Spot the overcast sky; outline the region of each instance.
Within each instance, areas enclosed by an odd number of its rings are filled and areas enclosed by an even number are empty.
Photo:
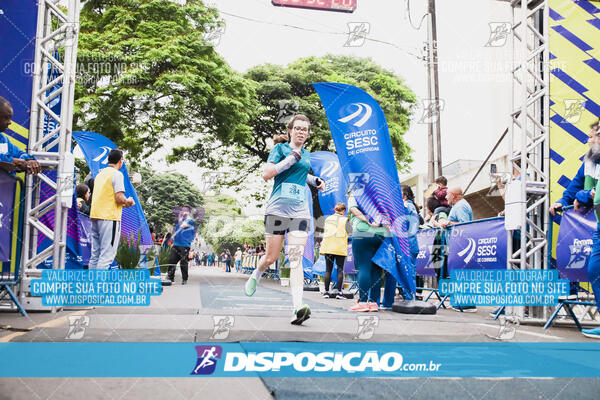
[[[278,7],[272,5],[270,0],[213,0],[205,2],[218,8],[226,25],[225,31],[215,49],[237,72],[243,72],[252,67],[266,62],[285,65],[301,57],[325,55],[329,53],[371,58],[403,79],[408,87],[415,92],[420,101],[428,98],[425,63],[417,58],[426,39],[426,23],[418,30],[412,28],[407,17],[407,0],[358,0],[358,8],[353,14]],[[505,23],[511,21],[511,11],[509,3],[493,0],[445,0],[437,2],[438,49],[440,66],[440,97],[445,105],[441,113],[442,153],[444,165],[459,159],[483,160],[509,123],[511,85],[510,80],[511,47],[508,41],[502,46],[502,39],[486,46],[490,39],[490,23]],[[427,125],[418,123],[422,115],[421,106],[416,112],[405,138],[413,150],[412,172],[427,172]],[[367,23],[369,28],[368,38],[391,43],[385,44],[367,40],[362,46],[346,47],[348,23]],[[428,0],[410,0],[412,23],[418,25],[426,10]],[[186,171],[196,183],[198,179],[189,163],[182,163],[168,168]],[[505,152],[505,146],[498,150]],[[157,160],[156,165],[163,164]]]

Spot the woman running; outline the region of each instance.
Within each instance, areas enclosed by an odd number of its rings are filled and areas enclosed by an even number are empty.
[[[323,191],[326,183],[320,179],[308,174],[310,167],[310,152],[302,148],[310,133],[310,121],[306,116],[299,114],[292,118],[287,127],[287,135],[278,135],[274,140],[276,144],[270,153],[262,175],[265,181],[275,177],[274,185],[265,212],[266,252],[261,258],[256,268],[246,283],[245,292],[247,296],[251,296],[255,293],[256,287],[264,271],[278,259],[287,232],[287,251],[290,264],[290,282],[294,313],[291,323],[297,326],[310,317],[311,312],[309,306],[302,303],[303,288],[304,282],[303,276],[302,259],[309,232],[311,216],[306,199],[305,182]]]

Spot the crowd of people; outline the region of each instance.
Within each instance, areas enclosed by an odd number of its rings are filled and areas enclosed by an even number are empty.
[[[255,256],[259,257],[264,255],[264,245],[259,245],[255,247],[245,244],[243,250],[239,246],[232,256],[230,249],[226,249],[217,254],[207,246],[202,246],[200,236],[196,234],[196,237],[190,245],[188,251],[188,267],[216,267],[221,269],[226,272],[242,272],[242,264],[244,259],[249,256]],[[170,247],[174,246],[170,232],[165,234],[163,238],[158,239],[155,244],[159,246]]]

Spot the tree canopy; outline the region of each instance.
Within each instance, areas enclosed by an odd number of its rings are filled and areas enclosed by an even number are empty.
[[[203,205],[203,201],[201,193],[185,175],[175,173],[152,174],[146,169],[142,169],[142,183],[136,188],[140,201],[149,224],[153,225],[157,234],[165,232],[173,226],[175,221],[175,209],[182,206],[198,207]]]
[[[202,224],[200,231],[201,236],[211,245],[217,254],[228,248],[234,254],[237,247],[242,247],[245,242],[253,246],[263,242],[265,233],[263,220],[251,219],[243,215],[241,208],[238,202],[235,198],[225,195],[205,197],[205,218]]]
[[[81,11],[78,53],[78,72],[75,97],[74,129],[98,131],[128,152],[128,158],[132,167],[138,167],[145,158],[177,136],[194,137],[193,145],[174,148],[167,161],[191,160],[201,167],[222,173],[217,185],[238,185],[246,183],[249,174],[255,174],[268,157],[274,135],[285,132],[286,117],[282,110],[306,114],[312,122],[312,132],[307,143],[308,151],[334,150],[325,113],[311,82],[340,82],[354,85],[371,94],[381,106],[386,116],[398,168],[404,172],[412,160],[409,147],[404,139],[416,101],[416,96],[399,77],[369,59],[335,55],[302,58],[286,66],[266,64],[252,68],[243,75],[235,72],[215,50],[208,36],[222,25],[216,8],[207,7],[202,0],[189,0],[182,2],[155,0],[88,0]],[[252,196],[257,200],[264,198],[265,192],[258,190]]]
[[[228,64],[215,51],[206,35],[220,25],[217,10],[205,6],[201,0],[188,0],[183,4],[171,1],[155,0],[88,0],[81,10],[78,50],[78,71],[74,119],[76,128],[99,132],[129,152],[133,163],[153,152],[170,138],[180,135],[221,138],[224,146],[236,141],[247,141],[252,132],[247,123],[252,117],[251,112],[256,109],[254,92],[248,80],[231,70]]]
[[[269,140],[276,134],[284,133],[286,120],[282,120],[281,105],[291,105],[292,110],[305,114],[310,118],[312,131],[306,146],[311,151],[334,150],[325,113],[318,96],[310,83],[321,82],[337,82],[350,84],[365,90],[377,100],[385,113],[398,166],[401,170],[405,170],[412,160],[409,147],[402,137],[409,127],[410,119],[416,100],[416,96],[399,77],[381,67],[369,59],[344,56],[327,55],[323,57],[311,57],[300,59],[286,66],[267,64],[252,68],[244,76],[255,84],[255,91],[259,105],[256,117],[249,121],[253,134],[233,138],[231,133],[225,132],[227,136],[215,136],[216,140],[227,143],[234,142],[240,145],[234,157],[255,161],[245,165],[249,173],[266,161],[272,144]],[[200,139],[192,148],[179,147],[175,151],[176,157],[186,158],[201,163],[207,161],[204,157],[210,145]],[[210,159],[211,164],[218,161]]]

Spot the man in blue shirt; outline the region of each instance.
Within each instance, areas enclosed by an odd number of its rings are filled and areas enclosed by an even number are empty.
[[[173,282],[174,280],[176,267],[179,262],[182,276],[182,285],[187,284],[188,274],[188,257],[191,245],[194,239],[195,233],[195,224],[190,215],[189,209],[184,208],[181,213],[178,221],[175,227],[175,232],[172,237],[173,243],[169,264],[168,275],[168,279]]]
[[[473,219],[472,209],[468,202],[464,199],[462,189],[459,187],[455,187],[448,190],[446,197],[450,206],[452,207],[447,219],[442,219],[438,225],[443,228],[453,224],[471,222]],[[451,307],[453,310],[461,312],[476,312],[477,308],[475,306]],[[447,275],[448,271],[445,271],[445,275]]]
[[[9,138],[5,134],[0,133],[0,162],[11,163],[19,169],[32,174],[38,174],[41,170],[40,164],[36,161],[34,157],[22,151],[16,146],[10,142]],[[11,104],[7,100],[0,96],[0,132],[4,132],[6,131],[11,123],[11,120],[13,116],[13,110]]]

